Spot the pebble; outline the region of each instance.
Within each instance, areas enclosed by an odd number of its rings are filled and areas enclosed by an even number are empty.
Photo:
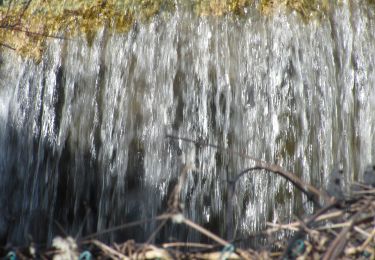
[[[334,169],[329,177],[329,180],[327,189],[327,193],[332,197],[333,197],[338,200],[342,200],[344,199],[344,195],[342,190],[343,178],[344,178],[343,174],[343,170],[339,169]]]

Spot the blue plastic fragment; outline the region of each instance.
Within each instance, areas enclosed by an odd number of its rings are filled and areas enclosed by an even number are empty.
[[[82,252],[79,257],[79,260],[91,260],[93,259],[92,256],[91,252],[90,252],[86,250],[87,251]]]
[[[225,246],[224,247],[221,252],[220,260],[226,260],[227,258],[226,253],[230,253],[229,254],[233,253],[235,248],[234,247],[232,244],[229,244]]]
[[[293,257],[296,257],[302,254],[305,250],[305,244],[303,240],[299,239],[295,242],[295,246],[293,250]]]
[[[365,251],[362,253],[363,257],[368,258],[372,257],[371,256],[371,253],[367,251]]]
[[[7,255],[6,254],[6,259],[11,260],[16,260],[17,258],[16,257],[16,253],[13,251],[9,251]]]

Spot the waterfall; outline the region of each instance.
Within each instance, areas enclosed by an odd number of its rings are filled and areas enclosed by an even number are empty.
[[[375,159],[375,40],[375,9],[355,1],[344,1],[342,5],[331,10],[326,18],[304,22],[297,14],[280,9],[268,17],[252,11],[247,17],[200,17],[181,9],[167,17],[157,16],[145,23],[136,23],[128,33],[113,33],[104,28],[98,32],[90,46],[83,36],[68,40],[50,39],[40,63],[23,58],[11,51],[2,51],[0,58],[0,218],[0,241],[17,244],[25,243],[30,235],[35,242],[49,241],[63,229],[68,235],[83,236],[131,221],[153,217],[166,211],[166,199],[187,160],[194,161],[197,170],[190,171],[183,192],[184,211],[187,217],[223,235],[228,211],[233,206],[233,222],[238,234],[247,234],[264,228],[267,221],[287,221],[298,215],[312,212],[313,205],[289,183],[280,177],[261,171],[244,176],[237,185],[233,205],[226,204],[227,182],[244,169],[253,165],[252,161],[209,147],[196,147],[190,143],[165,138],[169,134],[204,141],[241,152],[279,165],[293,172],[305,181],[322,189],[326,188],[328,177],[334,166],[344,167],[346,185],[353,181],[362,179],[361,171]],[[158,224],[150,222],[131,230],[111,232],[106,238],[114,241],[128,238],[146,239]],[[196,233],[172,228],[168,238],[174,236],[189,240],[200,239]]]

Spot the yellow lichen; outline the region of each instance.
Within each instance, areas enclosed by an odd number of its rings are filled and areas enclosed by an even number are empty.
[[[21,55],[31,56],[37,60],[40,60],[45,44],[47,38],[69,38],[78,35],[86,35],[88,42],[92,41],[98,30],[104,26],[110,27],[117,32],[125,32],[129,30],[134,22],[134,14],[129,5],[127,9],[120,9],[116,4],[115,0],[107,0],[85,1],[72,0],[63,2],[58,0],[33,0],[27,7],[23,4],[13,5],[9,7],[6,5],[0,8],[0,44],[9,48],[13,48]]]
[[[338,3],[338,1],[320,0],[262,0],[258,1],[250,0],[31,0],[27,6],[27,1],[21,0],[7,0],[0,8],[0,45],[15,49],[22,55],[28,55],[40,59],[46,40],[50,37],[72,38],[78,35],[85,35],[88,42],[92,42],[98,30],[105,26],[114,32],[125,33],[131,28],[135,21],[146,22],[161,13],[167,12],[172,13],[176,8],[176,4],[189,8],[199,16],[219,16],[233,14],[242,16],[246,14],[248,9],[258,3],[259,10],[264,14],[269,14],[279,7],[283,6],[298,13],[306,21],[314,17],[320,17],[328,10],[330,2]],[[367,0],[374,3],[374,0]]]
[[[244,14],[245,13],[245,9],[249,7],[251,5],[252,1],[253,0],[203,0],[195,2],[195,10],[198,15],[209,16],[207,15],[220,16],[230,13],[240,14]]]
[[[307,20],[314,17],[319,17],[327,11],[329,7],[329,0],[261,0],[260,5],[260,9],[262,13],[267,15],[271,13],[280,6],[284,6],[289,9],[295,11],[300,14],[303,19]]]

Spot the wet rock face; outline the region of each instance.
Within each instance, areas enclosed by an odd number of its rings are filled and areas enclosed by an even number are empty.
[[[345,188],[344,190],[345,178],[344,171],[340,169],[334,169],[329,177],[329,181],[326,189],[328,194],[329,195],[333,197],[337,200],[341,200],[345,199]],[[367,186],[374,187],[375,187],[375,165],[368,165],[365,169],[363,173],[363,184]],[[353,185],[350,187],[351,191],[359,191],[360,189],[357,185]]]
[[[367,166],[364,172],[364,176],[363,179],[365,184],[370,186],[375,187],[375,165],[370,165],[368,166]]]

